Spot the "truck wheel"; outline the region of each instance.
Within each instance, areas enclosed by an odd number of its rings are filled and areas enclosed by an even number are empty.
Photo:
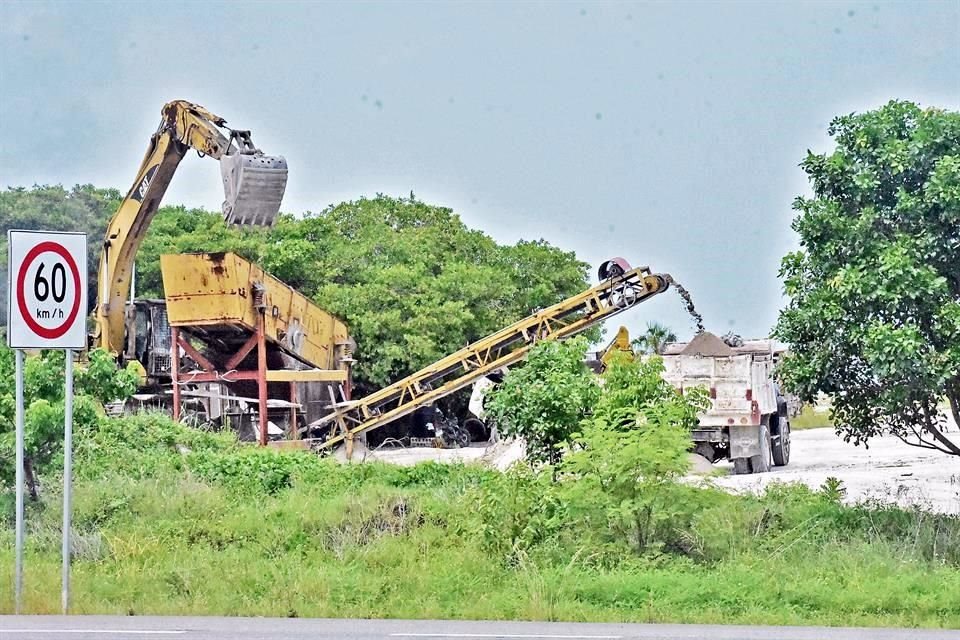
[[[482,420],[472,417],[466,419],[462,428],[466,430],[469,434],[471,441],[481,442],[489,439],[489,430]]]
[[[769,418],[764,418],[759,427],[760,455],[750,457],[750,464],[753,473],[765,473],[770,470],[771,456],[771,443],[769,425]]]
[[[775,466],[785,466],[789,463],[790,457],[790,428],[789,421],[785,418],[780,418],[779,425],[779,435],[772,447],[772,453],[773,461]]]
[[[750,458],[733,458],[734,470],[734,475],[745,475],[751,473]]]

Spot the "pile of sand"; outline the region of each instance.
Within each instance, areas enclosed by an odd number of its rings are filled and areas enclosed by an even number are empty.
[[[689,475],[712,475],[715,469],[712,463],[708,459],[701,455],[693,453],[688,454],[690,465]]]
[[[680,353],[683,355],[694,356],[698,355],[704,357],[718,357],[731,356],[735,355],[734,350],[714,334],[707,332],[703,332],[695,337],[686,345]]]

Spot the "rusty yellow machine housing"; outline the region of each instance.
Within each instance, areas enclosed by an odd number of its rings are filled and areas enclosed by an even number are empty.
[[[160,256],[167,314],[174,346],[198,366],[194,371],[180,371],[180,366],[171,367],[174,384],[174,407],[179,407],[179,390],[185,383],[215,383],[228,385],[239,395],[258,396],[262,418],[258,438],[266,442],[268,401],[282,400],[303,407],[307,401],[315,411],[306,410],[306,419],[314,419],[336,397],[349,397],[349,374],[354,344],[344,323],[256,265],[233,253],[198,253]],[[325,383],[336,387],[336,393],[324,388],[311,394],[307,383]],[[296,435],[292,428],[287,435]]]
[[[250,333],[257,329],[260,313],[264,312],[264,327],[267,340],[281,349],[288,355],[309,367],[328,370],[339,369],[338,351],[349,347],[348,329],[344,323],[308,300],[305,296],[269,274],[257,265],[233,253],[199,253],[161,256],[161,267],[169,324],[173,326],[205,329],[207,333],[232,329]]]

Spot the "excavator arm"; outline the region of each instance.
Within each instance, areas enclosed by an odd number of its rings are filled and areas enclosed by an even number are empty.
[[[623,326],[621,326],[613,340],[611,341],[600,355],[601,371],[605,370],[618,354],[626,354],[630,359],[636,356],[632,346],[627,328]]]
[[[123,353],[125,316],[135,257],[179,163],[191,147],[200,154],[220,160],[226,197],[222,208],[227,221],[233,223],[269,226],[276,216],[285,187],[287,175],[286,162],[282,157],[266,156],[253,146],[249,131],[227,130],[225,119],[196,104],[178,99],[163,106],[160,126],[153,135],[134,182],[107,227],[99,266],[98,294],[93,345],[119,355]]]

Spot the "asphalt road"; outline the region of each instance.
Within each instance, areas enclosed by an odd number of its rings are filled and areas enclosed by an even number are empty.
[[[960,640],[960,631],[929,630],[851,629],[805,627],[746,627],[724,626],[512,622],[364,620],[233,618],[59,616],[1,616],[0,621],[0,640],[156,640],[160,639],[181,640],[398,640],[406,639],[467,640],[501,639],[506,640],[715,640]]]

